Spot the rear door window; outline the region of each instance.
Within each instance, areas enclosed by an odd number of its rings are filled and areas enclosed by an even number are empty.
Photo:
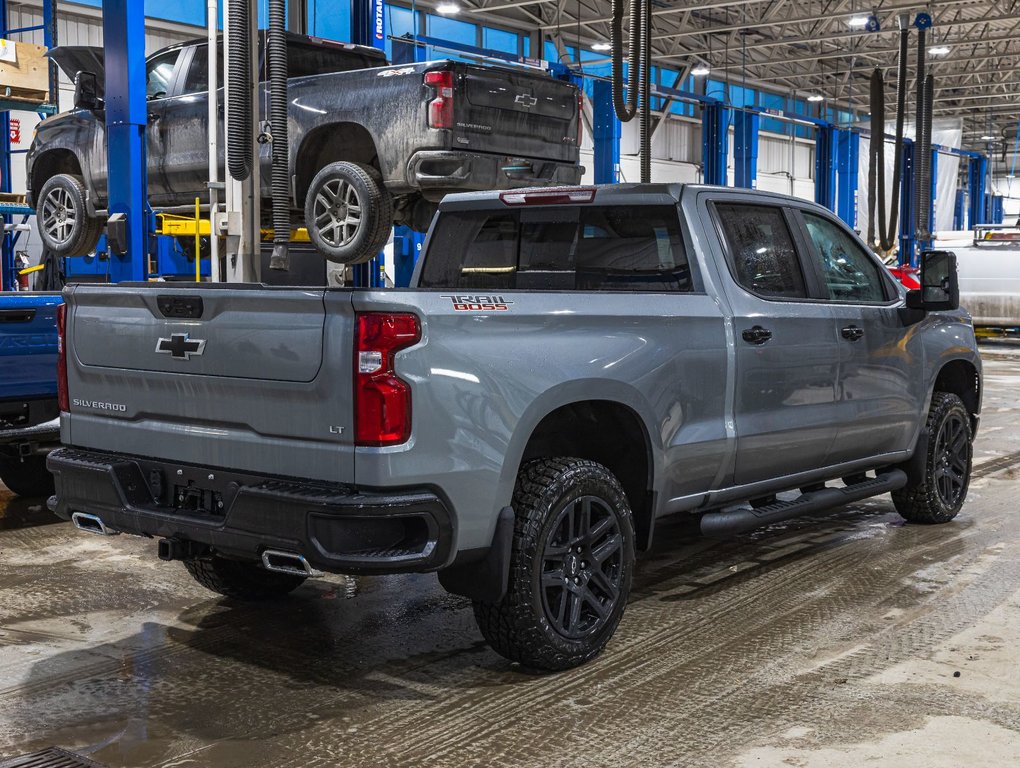
[[[735,280],[748,291],[764,298],[794,299],[807,297],[804,275],[793,239],[783,209],[777,206],[739,203],[716,203],[715,208],[726,243],[727,258]]]
[[[666,205],[625,208],[610,206],[573,206],[491,211],[451,211],[442,213],[431,237],[420,282],[422,288],[571,290],[588,291],[686,292],[693,290],[692,275],[684,246],[676,207]]]

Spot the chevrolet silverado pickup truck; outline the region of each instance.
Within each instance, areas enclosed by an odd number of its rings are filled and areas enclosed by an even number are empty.
[[[59,443],[59,416],[56,367],[58,339],[56,324],[57,307],[63,302],[57,293],[0,293],[0,480],[14,493],[24,496],[49,496],[53,491],[52,477],[45,465],[45,454]]]
[[[375,257],[387,240],[394,222],[425,231],[442,196],[452,191],[578,183],[582,171],[578,165],[581,124],[579,89],[535,69],[483,66],[443,60],[390,67],[379,49],[288,34],[289,153],[292,215],[296,226],[307,226],[312,243],[328,260],[352,264]],[[102,48],[71,46],[54,48],[49,55],[74,82],[78,71],[95,74],[99,99],[75,104],[75,110],[42,121],[27,156],[28,202],[37,208],[42,239],[58,256],[83,255],[93,251],[102,229],[107,198],[107,152],[102,95],[104,61]],[[146,65],[148,107],[147,150],[149,201],[155,209],[194,204],[195,197],[206,198],[208,173],[208,45],[204,40],[175,45],[150,55]],[[261,182],[265,214],[271,210],[271,142],[261,139]],[[221,119],[219,123],[221,179],[224,141]],[[221,53],[218,83],[223,83]],[[266,96],[257,100],[264,113]]]
[[[703,533],[719,537],[891,491],[896,511],[911,523],[944,523],[956,516],[965,500],[980,406],[980,361],[969,316],[959,309],[952,253],[926,254],[922,290],[907,294],[852,230],[819,205],[773,194],[693,185],[621,185],[458,194],[443,200],[409,289],[391,291],[225,285],[79,285],[66,288],[61,416],[63,447],[48,458],[57,483],[50,507],[85,531],[155,537],[160,558],[180,561],[200,583],[231,598],[267,598],[289,592],[318,571],[355,574],[436,571],[445,589],[471,598],[480,631],[498,652],[535,669],[562,670],[595,657],[610,639],[625,609],[637,551],[649,548],[658,519],[670,514],[698,514]]]

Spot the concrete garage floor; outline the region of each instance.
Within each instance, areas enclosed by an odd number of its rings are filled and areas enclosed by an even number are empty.
[[[545,678],[524,673],[485,648],[465,600],[445,595],[433,576],[320,580],[308,584],[287,602],[258,606],[234,605],[203,590],[178,565],[156,561],[154,541],[86,536],[52,519],[38,501],[19,501],[0,491],[0,757],[60,744],[110,766],[633,766],[984,766],[1016,766],[1020,760],[1020,411],[1020,348],[998,348],[987,354],[985,408],[970,499],[957,521],[942,527],[904,526],[885,497],[720,544],[699,539],[688,524],[671,523],[639,566],[635,594],[617,636],[601,659],[580,670]]]

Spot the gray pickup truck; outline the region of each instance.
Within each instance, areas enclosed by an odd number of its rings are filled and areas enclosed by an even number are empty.
[[[439,201],[447,192],[575,183],[579,182],[580,90],[537,70],[437,61],[389,67],[382,50],[288,34],[288,123],[293,217],[295,226],[306,226],[319,253],[336,262],[356,263],[377,255],[397,222],[425,231]],[[47,247],[62,256],[90,253],[101,233],[106,205],[107,150],[102,99],[82,103],[76,98],[75,110],[41,122],[27,156],[28,196],[39,215],[40,233]],[[147,145],[149,196],[153,208],[193,204],[196,197],[206,198],[208,173],[208,45],[204,40],[170,46],[149,56],[146,66],[148,106]],[[100,98],[105,63],[102,48],[69,46],[54,48],[49,54],[73,81],[78,71],[96,74]],[[263,211],[270,211],[271,143],[261,144]],[[220,121],[221,170],[224,139]],[[221,52],[218,81],[223,83]],[[264,112],[266,96],[257,100]]]
[[[47,459],[57,485],[50,507],[85,531],[155,536],[160,558],[181,561],[201,584],[234,598],[283,595],[319,571],[360,574],[435,570],[447,590],[473,598],[479,629],[498,652],[538,669],[566,669],[596,656],[614,632],[628,599],[636,551],[649,548],[659,517],[697,512],[704,533],[720,536],[888,492],[902,517],[917,523],[945,523],[958,513],[966,495],[980,407],[980,362],[970,318],[958,306],[953,254],[933,251],[924,261],[924,291],[906,293],[852,231],[826,210],[801,200],[749,191],[681,185],[623,185],[460,194],[442,201],[410,289],[386,291],[232,285],[82,285],[67,287],[61,448]]]

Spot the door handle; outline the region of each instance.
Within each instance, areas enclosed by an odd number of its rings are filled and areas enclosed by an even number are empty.
[[[223,116],[225,113],[225,108],[223,102],[219,102],[217,105],[217,111],[220,116]]]
[[[162,117],[161,113],[148,113],[147,118],[150,123],[158,121]]]
[[[864,330],[854,325],[850,325],[841,329],[841,333],[842,337],[851,341],[856,341],[862,338],[864,334]]]
[[[772,337],[772,332],[756,324],[753,328],[747,329],[742,332],[742,338],[747,342],[756,345],[762,345],[769,341]]]

